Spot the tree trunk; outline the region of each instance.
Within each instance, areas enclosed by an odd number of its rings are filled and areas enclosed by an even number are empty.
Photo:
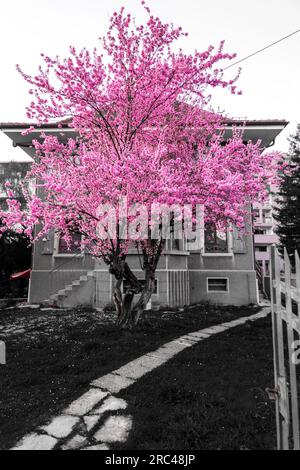
[[[115,306],[117,314],[117,318],[119,319],[121,317],[122,313],[122,304],[123,302],[121,289],[122,279],[119,279],[114,289],[113,296],[113,302]]]
[[[121,313],[118,317],[117,321],[117,325],[121,328],[129,328],[131,329],[134,325],[133,310],[132,305],[134,296],[134,292],[130,291],[129,291],[123,295],[123,299],[122,304]]]
[[[137,289],[135,284],[133,288],[131,286],[126,293],[122,295],[119,280],[114,290],[113,299],[117,312],[117,325],[122,328],[133,328],[137,324],[145,309],[155,289],[155,273],[148,270],[146,273],[146,280],[144,287],[139,289],[141,293],[140,297],[135,305],[133,305],[133,300]]]
[[[117,315],[117,325],[122,328],[133,327],[135,323],[133,316],[133,311],[132,307],[134,295],[139,293],[142,291],[142,287],[139,281],[134,274],[133,274],[125,260],[115,259],[110,268],[110,273],[114,275],[117,281],[113,293],[112,299],[116,309]],[[129,287],[127,292],[123,294],[121,288],[124,280],[128,281]]]
[[[138,301],[135,305],[133,309],[133,317],[134,325],[136,325],[145,310],[147,305],[150,300],[155,289],[155,272],[149,271],[150,272],[146,272],[146,282],[140,297]]]
[[[110,267],[110,273],[114,275],[117,281],[113,295],[113,301],[115,305],[117,313],[117,325],[122,328],[132,328],[137,324],[145,309],[155,289],[155,274],[158,262],[162,252],[165,243],[162,238],[159,242],[151,242],[155,248],[154,253],[149,254],[145,248],[143,250],[143,269],[145,273],[145,283],[143,286],[130,269],[124,258],[115,257],[111,262]],[[129,286],[127,291],[122,295],[121,286],[125,279]],[[135,305],[133,301],[136,294],[141,294]]]

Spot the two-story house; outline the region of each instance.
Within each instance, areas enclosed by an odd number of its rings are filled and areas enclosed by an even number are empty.
[[[220,233],[210,228],[209,230],[204,228],[199,249],[191,251],[183,240],[169,240],[158,267],[156,277],[156,288],[152,298],[152,305],[182,306],[207,301],[223,304],[242,305],[258,302],[258,286],[255,267],[255,256],[253,238],[251,234],[240,237],[236,232]],[[111,302],[113,279],[104,263],[84,253],[78,252],[78,241],[75,236],[70,252],[63,241],[53,234],[49,236],[37,242],[34,247],[33,261],[29,293],[29,302],[34,303],[48,302],[70,307],[82,304],[87,304],[101,308]],[[226,121],[227,127],[224,138],[229,138],[233,126],[245,125],[244,140],[254,142],[261,140],[263,149],[271,146],[277,136],[288,123],[283,120],[235,121]],[[1,124],[2,131],[11,139],[14,146],[22,149],[30,156],[34,158],[34,150],[31,143],[32,139],[38,137],[40,130],[27,136],[21,133],[29,124],[8,124]],[[46,124],[42,130],[46,133],[65,138],[77,136],[74,131],[65,124],[62,129],[53,124]],[[138,277],[143,277],[137,253],[133,250],[128,256],[129,264]]]

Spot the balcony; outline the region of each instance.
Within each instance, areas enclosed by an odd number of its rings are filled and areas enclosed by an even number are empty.
[[[275,234],[270,235],[260,234],[255,234],[254,237],[254,241],[255,245],[268,245],[277,244],[278,242],[278,236]]]
[[[253,203],[253,209],[256,210],[268,210],[266,211],[272,210],[272,206],[273,202],[271,196],[270,198],[262,203],[256,203],[258,202]]]
[[[273,226],[273,218],[271,217],[265,217],[267,218],[259,219],[260,218],[255,219],[254,224],[254,226],[259,228],[260,227],[269,227]]]
[[[255,259],[258,261],[268,261],[270,259],[270,255],[269,251],[263,252],[255,251]]]

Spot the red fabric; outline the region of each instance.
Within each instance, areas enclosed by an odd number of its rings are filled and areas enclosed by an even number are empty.
[[[13,280],[21,278],[24,279],[29,279],[30,277],[31,269],[27,269],[27,270],[21,272],[15,273],[10,276],[10,280]]]

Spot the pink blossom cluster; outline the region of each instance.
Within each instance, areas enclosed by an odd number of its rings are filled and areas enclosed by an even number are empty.
[[[276,154],[263,155],[259,143],[244,143],[242,132],[236,130],[224,146],[224,117],[209,108],[210,96],[214,88],[223,88],[234,94],[239,92],[236,88],[237,76],[227,79],[223,71],[225,61],[232,60],[236,55],[224,52],[224,40],[216,50],[212,45],[206,51],[187,54],[175,48],[176,42],[185,34],[182,30],[153,17],[149,8],[142,2],[148,16],[146,24],[137,25],[131,15],[126,13],[124,8],[112,15],[107,35],[101,39],[101,50],[78,50],[71,46],[69,57],[62,59],[42,55],[43,63],[36,75],[31,76],[18,69],[31,88],[32,101],[27,109],[28,118],[35,121],[37,127],[54,119],[60,122],[65,121],[77,134],[78,138],[65,140],[58,136],[43,134],[33,142],[37,157],[29,176],[37,181],[35,196],[27,195],[27,208],[24,212],[13,198],[9,202],[9,212],[0,214],[7,226],[26,227],[26,232],[30,234],[37,223],[40,228],[37,237],[42,237],[51,230],[59,231],[68,241],[73,230],[84,234],[83,246],[96,256],[102,256],[108,263],[118,244],[119,253],[125,254],[129,245],[121,240],[102,241],[97,238],[98,206],[107,203],[118,205],[119,197],[126,196],[129,205],[137,203],[150,207],[153,203],[168,204],[201,204],[205,206],[208,221],[214,221],[220,225],[230,223],[242,228],[245,223],[246,206],[252,201],[263,198],[267,184],[274,179],[279,158]]]

